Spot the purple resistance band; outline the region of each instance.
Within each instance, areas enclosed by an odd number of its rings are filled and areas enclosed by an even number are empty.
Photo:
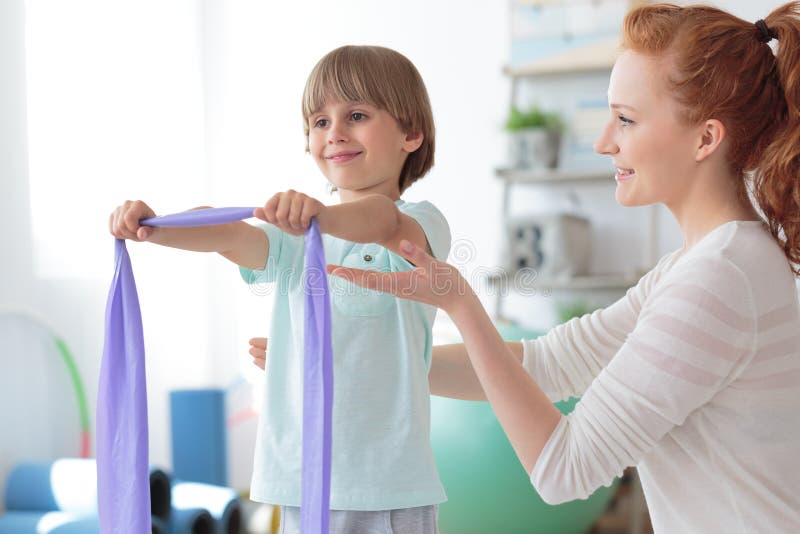
[[[150,509],[147,407],[144,343],[140,310],[133,273],[124,240],[115,240],[116,266],[106,307],[105,340],[99,382],[96,421],[96,435],[98,504],[101,532],[149,534],[151,530]],[[304,534],[328,534],[330,482],[332,391],[333,386],[330,305],[323,247],[317,222],[313,220],[305,238],[305,336],[302,498],[301,527]],[[252,217],[254,208],[214,208],[191,211],[143,220],[140,224],[150,226],[200,226],[228,223]]]
[[[317,221],[312,219],[310,227],[305,236],[304,297],[304,320],[305,324],[304,345],[302,479],[301,508],[301,534],[328,534],[329,520],[333,387],[333,363],[330,302],[324,251]]]

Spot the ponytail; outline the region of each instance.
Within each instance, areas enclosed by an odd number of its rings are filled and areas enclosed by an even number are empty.
[[[776,75],[783,97],[781,109],[773,112],[776,126],[774,135],[761,156],[753,174],[752,194],[765,217],[771,233],[782,247],[796,274],[800,274],[800,2],[792,2],[779,7],[763,20],[777,40],[776,57]]]

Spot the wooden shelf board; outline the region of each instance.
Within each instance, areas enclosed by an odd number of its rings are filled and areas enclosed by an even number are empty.
[[[599,274],[553,279],[537,279],[529,283],[520,284],[505,274],[499,273],[494,273],[487,276],[488,282],[493,286],[504,284],[513,284],[514,289],[569,289],[578,290],[583,289],[587,290],[592,289],[598,290],[609,289],[626,289],[635,286],[641,275],[609,274]]]
[[[614,171],[569,171],[547,170],[531,170],[504,168],[499,168],[495,170],[496,176],[508,182],[515,183],[545,183],[552,184],[572,182],[605,182],[614,183]]]
[[[513,78],[548,75],[578,74],[596,71],[611,71],[620,49],[620,43],[618,38],[613,38],[566,51],[528,64],[514,67],[506,66],[503,70],[504,74]]]

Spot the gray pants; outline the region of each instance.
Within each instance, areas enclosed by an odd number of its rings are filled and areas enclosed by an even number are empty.
[[[329,530],[329,534],[438,534],[438,504],[413,508],[377,511],[330,510]],[[281,507],[281,518],[279,534],[300,534],[300,509],[296,507]]]

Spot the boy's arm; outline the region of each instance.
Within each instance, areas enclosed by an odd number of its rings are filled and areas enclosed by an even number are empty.
[[[128,239],[136,241],[145,241],[180,249],[201,252],[217,252],[238,265],[252,269],[261,269],[265,266],[269,250],[269,241],[266,235],[261,229],[240,221],[226,224],[197,227],[155,227],[141,226],[138,221],[155,216],[154,211],[141,201],[127,201],[112,213],[109,224],[112,235],[120,239]]]
[[[430,251],[430,246],[423,230],[419,223],[411,217],[402,213],[391,199],[383,195],[371,195],[362,199],[328,207],[318,216],[321,231],[349,241],[364,243],[376,243],[398,254],[400,241],[404,239],[412,242],[424,250]]]
[[[464,344],[434,345],[432,352],[432,361],[429,373],[430,394],[463,400],[486,401],[486,397],[469,359]],[[249,352],[255,365],[264,370],[266,364],[267,338],[257,337],[249,340],[250,346]],[[505,343],[521,363],[523,355],[523,345],[517,341]]]
[[[431,250],[422,227],[413,218],[401,213],[392,199],[384,195],[374,194],[360,199],[327,207],[317,200],[302,193],[290,190],[274,195],[263,207],[255,210],[254,215],[288,233],[294,235],[301,235],[305,233],[312,217],[316,217],[321,232],[349,241],[361,243],[377,243],[398,254],[400,240],[405,239],[418,245],[425,250]]]
[[[486,401],[486,396],[472,366],[464,344],[450,344],[433,346],[431,367],[429,371],[429,382],[431,394],[446,397],[465,400]],[[507,346],[521,363],[523,356],[523,345],[518,342],[506,342]]]

